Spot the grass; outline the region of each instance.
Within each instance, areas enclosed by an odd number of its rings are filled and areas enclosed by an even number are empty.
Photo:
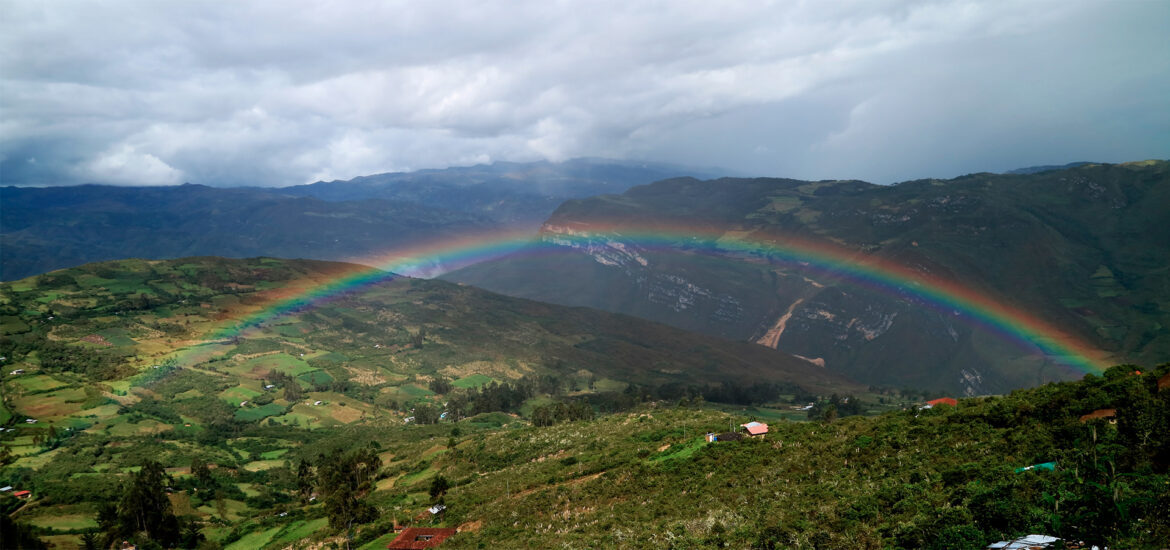
[[[59,531],[96,528],[97,524],[94,515],[91,511],[79,512],[72,512],[68,511],[70,507],[55,507],[50,515],[39,515],[27,520],[28,522],[38,527],[52,529]]]
[[[286,448],[284,449],[279,449],[271,451],[267,451],[260,454],[260,459],[271,460],[279,458],[288,452],[290,449]]]
[[[270,403],[265,405],[254,407],[241,407],[236,410],[234,414],[234,418],[239,421],[248,422],[260,420],[267,417],[281,415],[286,411],[286,406],[276,403]]]
[[[283,527],[274,527],[267,530],[254,532],[248,534],[236,541],[224,547],[225,550],[251,550],[260,548],[269,543],[272,539]]]
[[[286,544],[301,540],[324,528],[328,522],[327,518],[319,518],[310,520],[294,522],[284,526],[282,531],[275,537],[273,542],[281,544]]]
[[[19,375],[9,378],[10,382],[22,388],[29,393],[36,393],[48,391],[70,385],[59,380],[50,375],[40,374],[26,374],[24,375]]]
[[[431,390],[412,384],[407,384],[399,387],[400,391],[412,397],[427,397],[435,395]]]
[[[282,353],[277,353],[248,359],[243,362],[242,368],[252,372],[264,372],[274,370],[290,376],[297,376],[317,370],[300,358]]]
[[[253,400],[256,396],[262,395],[260,391],[255,390],[241,386],[237,386],[223,391],[219,394],[219,398],[234,405],[238,405],[243,402]]]
[[[451,383],[455,387],[464,389],[484,386],[496,380],[483,374],[473,374],[456,380]]]

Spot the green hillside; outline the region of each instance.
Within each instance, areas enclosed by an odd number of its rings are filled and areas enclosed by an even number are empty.
[[[855,394],[868,410],[890,408],[898,397],[864,393],[865,388],[799,359],[758,346],[703,336],[626,316],[520,300],[446,282],[389,277],[278,315],[266,315],[276,304],[369,269],[360,266],[307,260],[187,258],[168,261],[128,260],[87,265],[0,285],[0,393],[0,485],[34,492],[33,505],[4,507],[16,520],[71,545],[83,531],[97,526],[101,502],[115,502],[148,461],[156,461],[185,492],[169,500],[188,526],[216,539],[229,538],[238,524],[268,517],[277,507],[307,520],[263,540],[294,540],[320,530],[323,510],[274,488],[298,459],[316,460],[317,441],[342,442],[350,432],[393,434],[396,442],[427,441],[436,432],[417,426],[460,421],[467,431],[534,421],[543,424],[633,407],[656,398],[713,400],[745,406],[770,405],[759,413],[779,417],[794,403],[832,394]],[[197,463],[214,465],[215,479],[191,473]],[[425,469],[402,474],[412,483],[428,477]]]
[[[994,393],[1078,375],[1058,369],[1035,349],[1021,348],[988,330],[917,302],[879,292],[830,273],[816,272],[768,255],[723,254],[713,257],[680,238],[672,251],[639,247],[636,239],[623,239],[620,228],[683,228],[765,242],[784,242],[788,237],[823,243],[856,255],[859,261],[884,261],[946,280],[1043,320],[1114,361],[1160,362],[1170,358],[1170,263],[1170,162],[1153,161],[1115,165],[1092,164],[1031,174],[976,174],[950,180],[920,180],[885,187],[854,181],[809,182],[777,179],[666,180],[616,195],[567,202],[545,223],[544,242],[553,244],[564,231],[584,232],[590,244],[578,244],[566,254],[524,255],[478,264],[443,277],[516,296],[626,313],[709,334],[768,343],[790,353],[823,360],[828,368],[868,383],[942,388],[971,394]]]

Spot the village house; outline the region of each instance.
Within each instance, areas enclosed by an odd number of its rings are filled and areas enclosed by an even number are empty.
[[[948,405],[952,407],[957,407],[957,400],[953,398],[948,397],[944,397],[929,401],[924,405],[918,408],[923,409],[930,409],[937,406],[942,405]]]
[[[410,550],[434,548],[440,545],[443,541],[457,533],[457,528],[429,528],[407,527],[387,546],[387,550]]]
[[[753,421],[742,425],[746,434],[751,437],[756,437],[763,438],[768,431],[768,425],[763,423]]]
[[[20,490],[22,491],[17,491],[12,495],[19,499],[27,499],[31,497],[31,491],[27,490]]]

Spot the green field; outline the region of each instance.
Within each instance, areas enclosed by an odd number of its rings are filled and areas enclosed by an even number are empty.
[[[267,417],[281,415],[286,411],[286,406],[276,403],[270,403],[265,405],[253,407],[240,407],[234,414],[234,418],[239,421],[248,422],[257,421]]]
[[[496,380],[483,374],[474,374],[453,381],[452,385],[458,388],[463,388],[463,389],[483,386]]]
[[[262,393],[259,391],[244,387],[234,387],[223,391],[219,394],[219,398],[235,405],[239,405],[241,402],[250,401]]]
[[[27,374],[23,375],[9,376],[8,381],[15,386],[22,388],[28,393],[40,393],[69,385],[68,383],[58,380],[52,376],[40,374]]]
[[[253,372],[265,372],[274,370],[290,376],[296,376],[317,370],[302,359],[298,357],[294,357],[283,353],[277,353],[253,358],[246,360],[240,368],[246,371]]]

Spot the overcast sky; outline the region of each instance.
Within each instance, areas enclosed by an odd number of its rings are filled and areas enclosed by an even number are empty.
[[[741,173],[810,179],[857,178],[880,183],[1084,160],[1114,162],[1170,156],[1170,1],[1052,2],[711,1],[519,2],[239,2],[0,0],[0,184],[45,185],[91,182],[154,185],[183,183],[280,186],[386,172],[482,163],[595,156],[727,167]]]

